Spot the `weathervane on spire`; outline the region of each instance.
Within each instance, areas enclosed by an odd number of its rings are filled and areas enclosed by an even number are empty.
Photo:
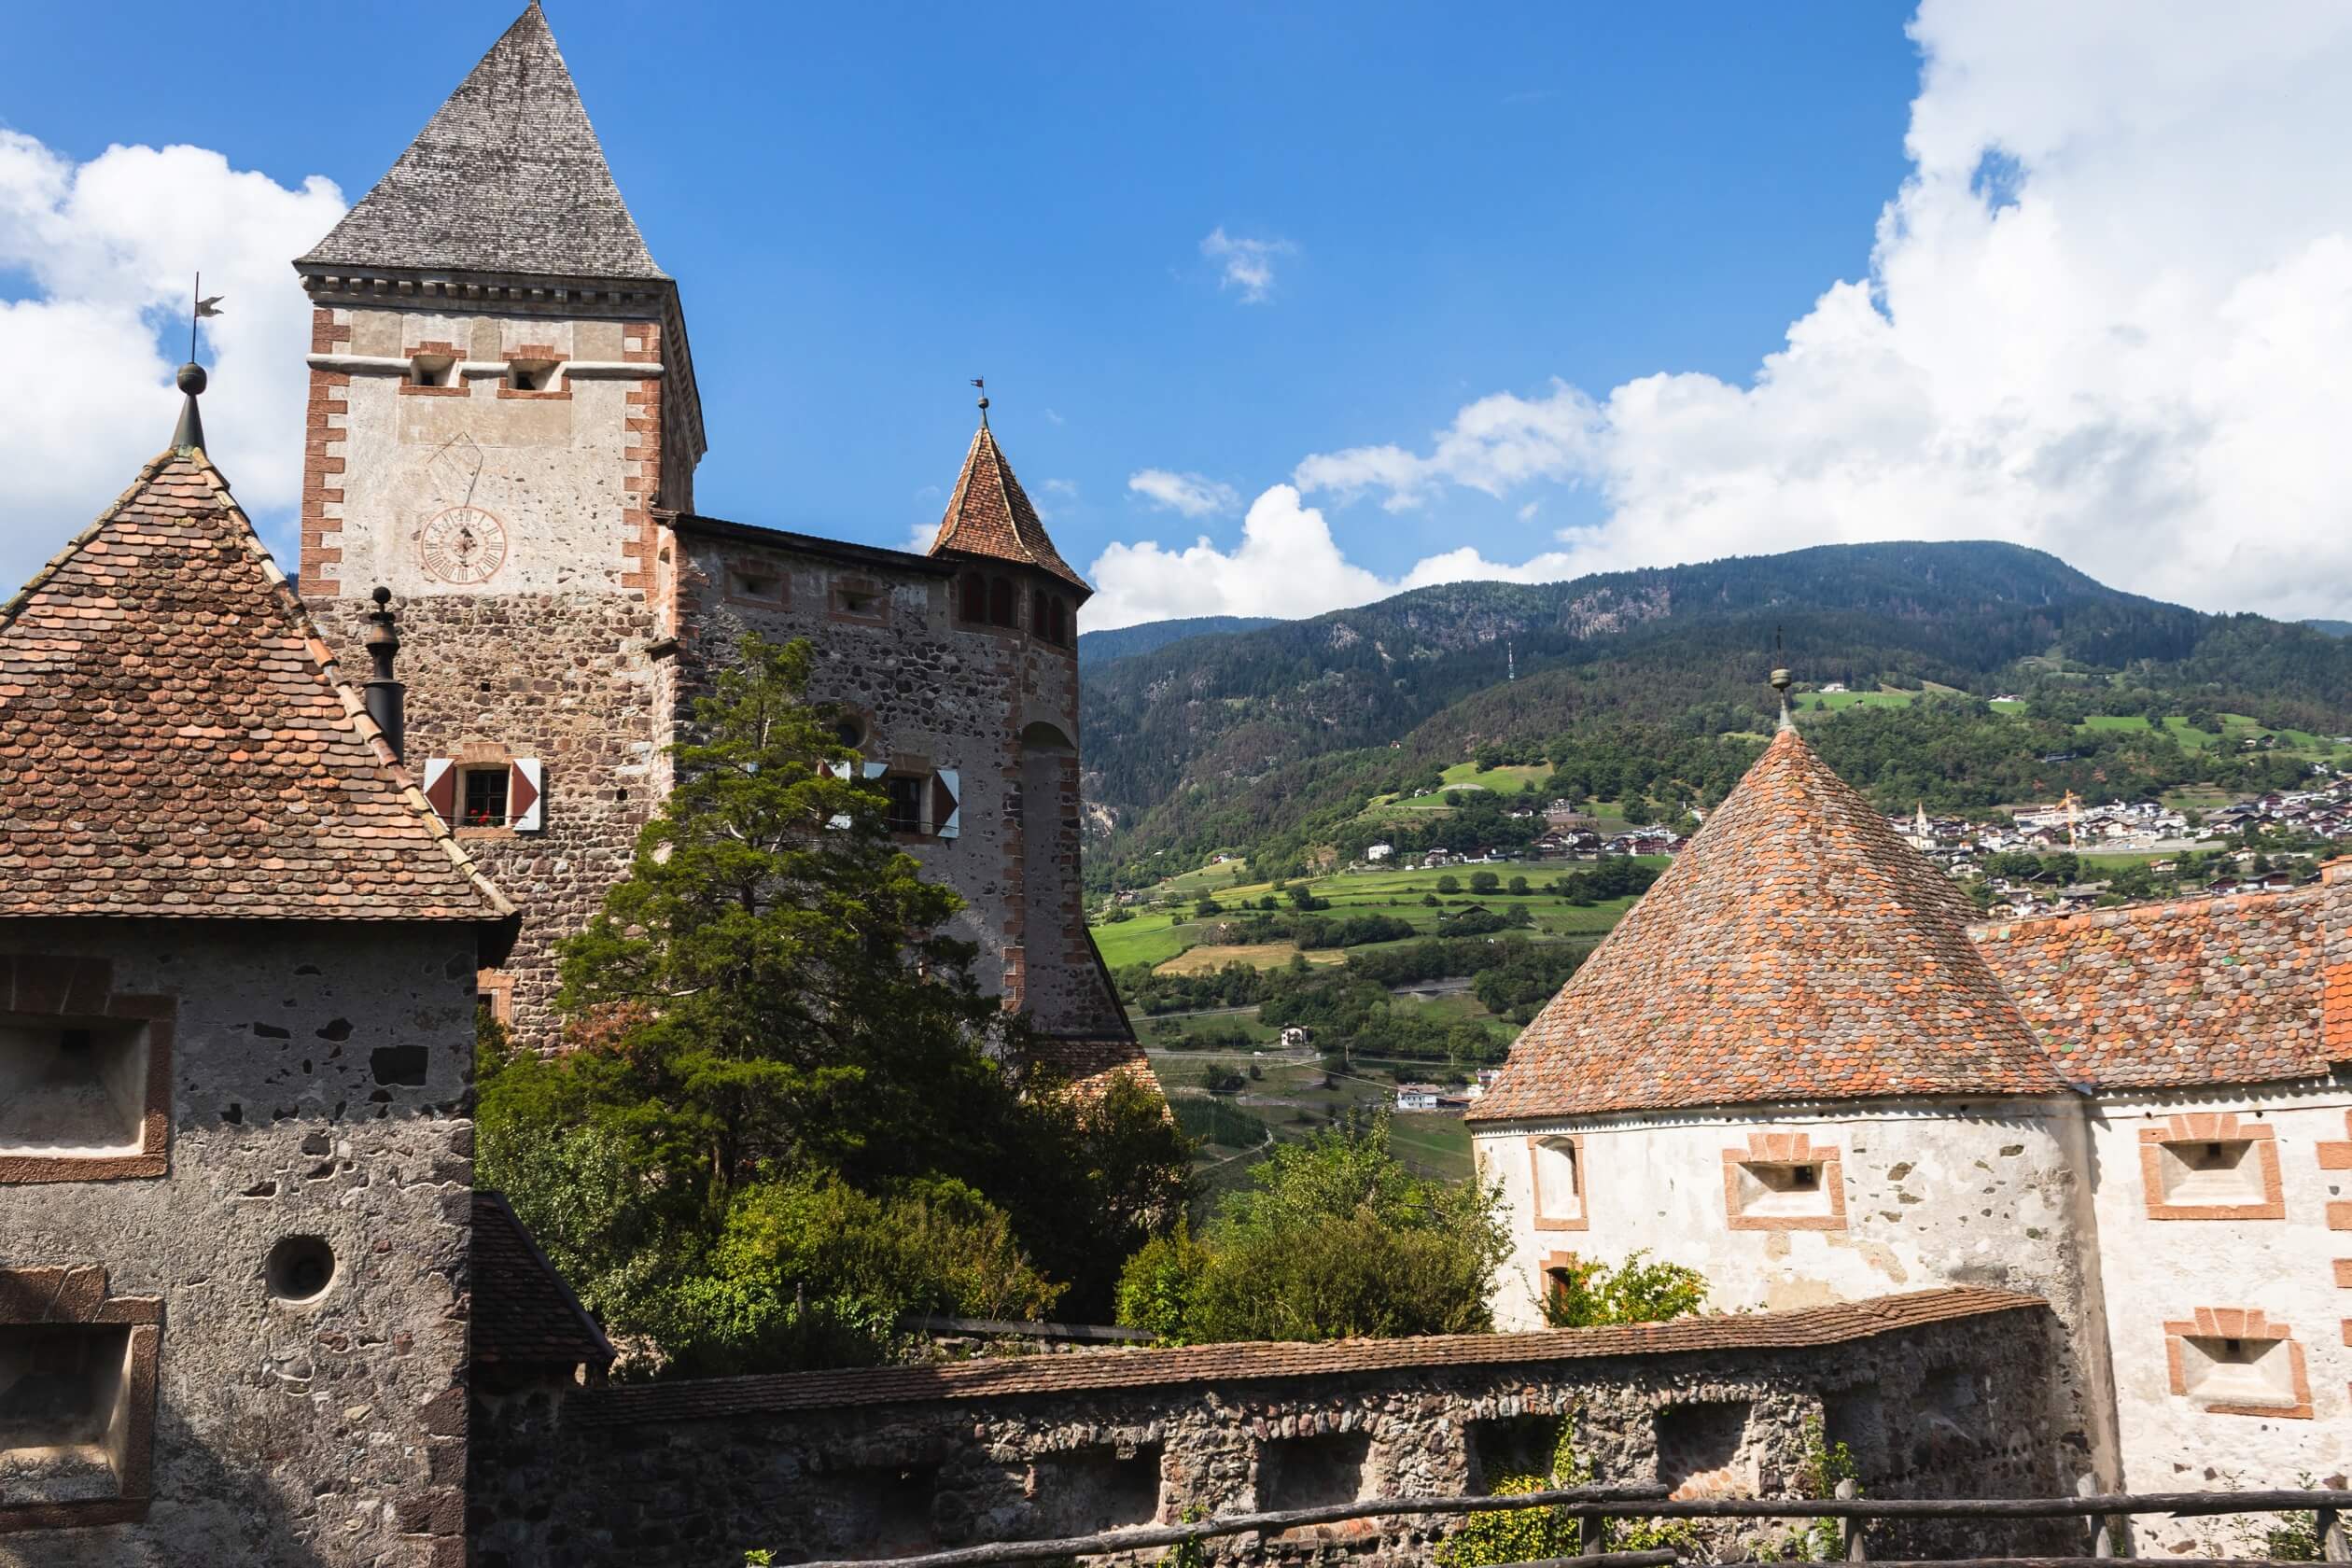
[[[1785,655],[1781,627],[1775,626],[1774,651],[1776,666],[1771,672],[1770,684],[1779,695],[1780,705],[1778,730],[1785,732],[1794,730],[1794,724],[1788,704],[1788,692],[1792,683],[1789,672],[1785,667],[1780,667],[1778,663]]]
[[[178,371],[175,382],[186,397],[172,442],[174,448],[184,451],[199,451],[205,445],[197,399],[207,385],[208,377],[197,359],[199,325],[203,317],[219,315],[222,296],[203,296],[200,272],[195,278],[190,325],[190,347],[189,360]]]
[[[971,378],[970,384],[981,392],[977,403],[984,427],[987,423],[987,411],[990,406],[990,401],[985,393],[985,378]]]

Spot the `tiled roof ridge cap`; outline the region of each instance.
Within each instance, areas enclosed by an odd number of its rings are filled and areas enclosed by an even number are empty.
[[[1259,1341],[1113,1351],[1087,1354],[688,1379],[599,1391],[581,1397],[581,1413],[592,1424],[717,1418],[763,1409],[820,1408],[1081,1393],[1100,1389],[1275,1380],[1628,1356],[1809,1349],[1957,1319],[2049,1307],[2039,1295],[1989,1287],[1950,1286],[1778,1311],[1711,1313],[1658,1323],[1569,1329],[1324,1341]],[[1706,1340],[1681,1343],[1701,1328],[1728,1330]]]
[[[242,549],[262,575],[281,610],[306,644],[305,651],[316,678],[343,708],[346,723],[394,785],[404,805],[421,819],[427,833],[483,899],[494,917],[506,919],[517,914],[516,906],[483,875],[426,798],[415,777],[396,756],[378,725],[366,712],[362,697],[342,675],[338,659],[307,607],[236,500],[226,479],[200,448],[167,451],[142,470],[140,481],[108,510],[108,519],[156,472],[175,458],[184,456],[202,477],[238,530]]]

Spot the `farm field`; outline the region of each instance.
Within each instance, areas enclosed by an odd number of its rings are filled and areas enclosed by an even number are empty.
[[[1249,1168],[1264,1158],[1271,1143],[1302,1141],[1318,1130],[1337,1125],[1364,1126],[1393,1101],[1393,1081],[1346,1069],[1327,1070],[1322,1058],[1269,1056],[1255,1058],[1246,1052],[1164,1053],[1155,1046],[1151,1056],[1184,1130],[1206,1141],[1195,1157],[1211,1202],[1215,1195],[1247,1184]],[[1421,1174],[1447,1181],[1465,1181],[1472,1171],[1468,1127],[1459,1115],[1411,1112],[1390,1115],[1390,1146],[1401,1162]],[[1239,1092],[1211,1095],[1200,1086],[1201,1076],[1212,1061],[1236,1071],[1255,1064],[1261,1075]]]
[[[1332,904],[1322,916],[1340,920],[1353,915],[1379,914],[1409,923],[1418,936],[1437,934],[1443,916],[1474,903],[1499,912],[1523,906],[1534,923],[1527,934],[1536,940],[1597,941],[1620,917],[1632,900],[1617,899],[1582,906],[1547,894],[1468,893],[1472,870],[1492,871],[1507,885],[1511,876],[1525,876],[1533,886],[1590,864],[1577,861],[1527,861],[1439,871],[1401,869],[1346,873],[1306,881],[1309,892]],[[1162,883],[1153,891],[1177,907],[1137,910],[1127,920],[1097,922],[1092,929],[1106,962],[1115,971],[1141,962],[1184,973],[1235,960],[1273,968],[1287,963],[1296,950],[1291,944],[1244,945],[1214,944],[1211,940],[1222,919],[1250,913],[1242,907],[1272,891],[1268,883],[1203,883],[1197,873]],[[1200,918],[1192,906],[1203,891],[1212,896],[1227,914]],[[1310,950],[1309,961],[1332,962],[1359,948]],[[1437,884],[1450,876],[1460,891],[1440,894]],[[1664,857],[1645,857],[1643,863],[1663,866]],[[1421,902],[1432,895],[1443,901],[1436,908]],[[1194,957],[1213,947],[1211,958]]]

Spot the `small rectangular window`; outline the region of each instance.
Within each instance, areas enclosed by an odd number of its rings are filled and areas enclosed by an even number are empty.
[[[735,597],[774,602],[780,598],[780,580],[776,576],[741,568],[730,572],[730,592]]]
[[[1530,1138],[1535,1228],[1543,1230],[1584,1229],[1586,1217],[1582,1139],[1572,1135]]]
[[[508,797],[509,769],[504,763],[495,767],[470,768],[464,772],[460,826],[472,828],[502,828],[508,825]]]
[[[76,1023],[49,1016],[0,1015],[0,1152],[58,1155],[105,1155],[135,1154],[142,1150],[148,1088],[148,1031],[147,1024],[98,1019]]]
[[[453,356],[442,354],[419,354],[412,357],[409,385],[428,387],[446,387],[451,385],[456,361]]]
[[[120,1324],[0,1324],[0,1476],[7,1477],[6,1502],[71,1504],[109,1500],[123,1495],[130,1462],[132,1327]]]
[[[1748,1149],[1723,1151],[1726,1203],[1729,1222],[1732,1229],[1844,1229],[1846,1225],[1841,1152],[1833,1146],[1813,1145],[1804,1133],[1762,1133],[1750,1135]]]
[[[2287,1340],[2219,1337],[2183,1337],[2182,1370],[2188,1396],[2208,1404],[2291,1406],[2298,1403]]]
[[[923,776],[893,774],[884,779],[888,795],[887,822],[890,831],[903,833],[921,833],[926,831],[923,810],[928,780]]]
[[[510,361],[507,385],[512,390],[531,392],[552,390],[558,365],[555,361],[539,359],[518,359]]]

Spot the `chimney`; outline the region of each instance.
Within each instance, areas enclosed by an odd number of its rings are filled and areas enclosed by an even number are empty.
[[[394,678],[394,660],[400,647],[395,617],[388,606],[391,595],[389,588],[380,585],[371,592],[375,609],[367,616],[369,626],[363,640],[372,665],[371,676],[363,686],[363,707],[382,733],[397,762],[404,757],[404,686]]]

